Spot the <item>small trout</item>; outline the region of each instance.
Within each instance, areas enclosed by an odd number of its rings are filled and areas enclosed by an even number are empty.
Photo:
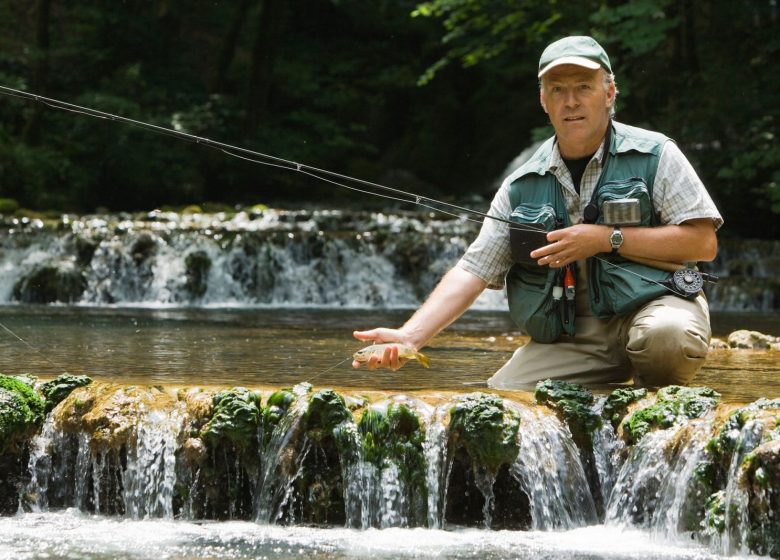
[[[429,368],[429,358],[416,350],[410,346],[397,343],[383,343],[381,344],[373,344],[355,352],[353,356],[354,360],[362,363],[367,362],[372,355],[376,355],[380,358],[382,357],[386,348],[392,346],[397,346],[398,350],[398,358],[415,359],[425,368]]]

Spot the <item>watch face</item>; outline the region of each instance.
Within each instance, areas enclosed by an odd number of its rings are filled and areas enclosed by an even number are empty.
[[[613,248],[618,248],[622,245],[623,241],[623,236],[621,230],[614,230],[610,236],[609,240]]]

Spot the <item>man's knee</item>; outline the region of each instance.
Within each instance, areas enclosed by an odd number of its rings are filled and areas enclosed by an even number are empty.
[[[646,386],[661,386],[673,384],[685,385],[691,381],[695,374],[703,365],[707,355],[709,333],[697,328],[685,313],[668,308],[665,313],[655,315],[652,320],[641,322],[629,329],[629,337],[626,350],[634,372],[635,384]]]

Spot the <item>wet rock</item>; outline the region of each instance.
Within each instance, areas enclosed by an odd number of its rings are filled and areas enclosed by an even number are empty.
[[[43,304],[56,302],[71,303],[78,301],[88,285],[83,273],[72,261],[66,260],[59,262],[40,265],[19,279],[13,287],[13,300],[25,303]]]
[[[613,428],[617,428],[627,413],[629,406],[647,396],[647,390],[644,388],[632,389],[634,388],[619,388],[612,392],[606,399],[602,412],[603,417],[612,424]]]
[[[104,453],[110,450],[118,452],[127,445],[135,445],[136,441],[138,420],[147,412],[153,410],[173,410],[175,401],[167,394],[159,389],[134,386],[120,386],[115,384],[93,383],[88,385],[74,389],[53,411],[55,422],[63,431],[74,433],[83,432],[90,435],[89,445],[94,453]]]
[[[592,447],[591,436],[592,432],[602,427],[602,417],[593,410],[594,400],[593,394],[582,386],[577,384],[559,380],[545,380],[537,384],[535,391],[535,397],[538,404],[545,404],[557,412],[566,423],[579,446],[588,448]]]
[[[701,417],[716,406],[720,398],[720,394],[708,387],[694,387],[668,386],[657,391],[655,403],[649,406],[636,411],[625,419],[621,425],[623,436],[627,443],[632,444],[638,441],[648,432],[657,428],[664,429],[689,419]]]
[[[152,234],[145,232],[137,236],[137,237],[131,246],[129,252],[133,259],[136,265],[140,265],[156,254],[157,250],[157,240]]]
[[[494,474],[498,472],[501,465],[510,464],[515,460],[519,451],[517,436],[520,420],[514,412],[504,407],[503,399],[497,395],[482,393],[474,393],[457,398],[459,402],[450,409],[450,445],[455,447],[463,446],[474,462],[474,469],[483,468]]]
[[[373,464],[378,468],[397,468],[399,480],[405,494],[401,503],[405,504],[407,511],[403,512],[413,527],[425,525],[427,516],[426,463],[423,447],[425,436],[424,429],[416,412],[405,403],[392,402],[378,404],[368,409],[361,418],[358,427],[362,437],[365,460]]]
[[[207,444],[213,447],[225,442],[229,442],[240,449],[256,448],[258,443],[257,436],[260,417],[260,395],[241,387],[237,387],[230,390],[217,393],[213,398],[214,410],[213,416],[201,431],[201,436]]]
[[[196,297],[202,297],[206,292],[208,288],[208,279],[212,264],[211,260],[207,253],[201,250],[190,253],[185,257],[185,273],[186,277],[185,284],[185,289],[191,294]]]
[[[37,427],[44,418],[45,404],[39,395],[27,383],[17,378],[0,374],[0,454],[4,454],[9,448],[14,451],[17,445],[27,438]]]
[[[286,388],[276,391],[271,394],[262,410],[264,444],[269,441],[274,430],[296,399],[295,393],[290,388]]]
[[[769,556],[773,558],[780,558],[780,438],[763,443],[744,459],[742,482],[748,494],[748,502],[747,515],[748,519],[747,542],[749,549],[756,554]]]
[[[743,330],[739,330],[731,333],[728,337],[728,344],[730,348],[743,349],[764,350],[769,349],[775,344],[780,342],[778,338],[755,331]]]
[[[729,344],[721,339],[713,337],[710,341],[709,346],[709,350],[721,350],[729,348]]]
[[[87,376],[76,376],[69,374],[63,374],[52,380],[41,384],[38,389],[46,400],[46,412],[50,411],[70,394],[75,388],[85,386],[92,383],[92,379]]]

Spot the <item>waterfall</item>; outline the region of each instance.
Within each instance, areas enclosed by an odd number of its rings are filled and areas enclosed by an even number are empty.
[[[480,225],[464,218],[436,218],[426,213],[398,212],[394,214],[332,210],[296,211],[268,210],[261,213],[205,214],[182,215],[156,211],[144,215],[64,216],[55,223],[32,220],[0,226],[0,303],[75,303],[83,305],[206,306],[294,306],[416,308],[476,236]],[[705,286],[713,311],[771,311],[780,307],[777,279],[780,275],[780,244],[774,242],[731,240],[723,240],[717,260],[702,267],[722,277],[718,284]],[[506,299],[503,291],[486,290],[474,305],[480,309],[506,309]]]
[[[511,470],[529,497],[533,529],[540,530],[570,529],[597,523],[598,517],[594,500],[590,493],[587,478],[579,456],[579,452],[568,431],[556,417],[539,410],[517,408],[521,409],[520,452]]]

